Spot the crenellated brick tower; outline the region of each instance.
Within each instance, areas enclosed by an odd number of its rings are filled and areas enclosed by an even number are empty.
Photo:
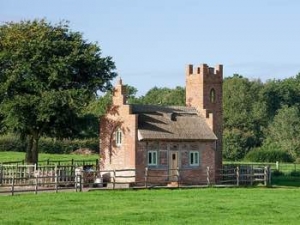
[[[214,68],[210,67],[205,64],[203,64],[198,67],[193,68],[193,65],[188,65],[186,71],[186,105],[191,106],[197,108],[198,112],[202,114],[207,120],[208,125],[209,125],[216,135],[218,139],[216,143],[216,155],[215,153],[216,161],[215,165],[216,169],[221,169],[222,165],[222,139],[223,127],[222,104],[222,95],[223,73],[223,65],[218,65]]]

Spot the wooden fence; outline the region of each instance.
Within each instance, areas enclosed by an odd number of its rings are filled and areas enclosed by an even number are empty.
[[[80,166],[91,165],[98,166],[99,164],[99,159],[83,160],[69,159],[71,160],[59,160],[48,159],[44,160],[39,160],[38,164],[41,165],[72,165]],[[20,160],[18,161],[10,161],[0,162],[0,165],[26,165],[25,162],[25,160]]]
[[[206,168],[206,175],[204,179],[196,174],[189,176],[190,180],[194,180],[196,183],[186,183],[183,178],[186,169],[182,169],[178,168],[171,172],[167,169],[165,174],[156,174],[156,169],[146,167],[143,174],[144,180],[136,181],[136,175],[141,172],[134,169],[114,170],[99,171],[91,168],[85,169],[82,167],[77,167],[70,165],[66,166],[62,165],[47,165],[41,166],[37,169],[35,166],[15,165],[2,165],[0,176],[0,193],[10,193],[13,195],[17,192],[32,191],[36,193],[39,191],[56,191],[68,189],[73,189],[81,191],[83,187],[94,188],[114,189],[127,188],[141,188],[170,187],[175,188],[196,186],[230,186],[253,185],[257,183],[261,183],[265,185],[269,185],[271,180],[271,171],[269,166],[239,165],[226,165],[218,174],[217,182],[211,175],[215,172],[209,167]],[[158,177],[166,182],[160,182],[154,181]]]
[[[174,187],[193,186],[191,185],[200,186],[218,186],[222,185],[233,186],[242,186],[254,185],[260,183],[266,186],[271,184],[271,170],[269,166],[255,165],[237,165],[239,166],[231,165],[227,165],[223,167],[223,169],[217,172],[217,178],[213,180],[212,174],[215,172],[209,167],[206,168],[206,178],[204,181],[203,177],[199,177],[196,173],[188,176],[184,176],[184,180],[182,175],[186,169],[175,169],[175,172],[171,173],[172,175],[168,174],[162,175],[150,175],[149,171],[154,169],[145,168],[145,187],[153,185],[157,185],[156,182],[151,182],[151,178],[155,178],[164,176],[166,178],[165,183],[160,184],[166,184]],[[175,177],[174,182],[170,182],[170,177]],[[195,181],[187,183],[186,181],[183,181],[187,179]]]
[[[250,165],[224,165],[222,171],[220,172],[221,178],[218,183],[221,184],[232,184],[230,185],[236,184],[236,186],[245,185],[251,185],[251,186],[257,183],[261,183],[265,185],[266,186],[270,184],[271,184],[271,168],[270,166],[266,166],[259,164],[254,164]]]
[[[15,165],[2,165],[2,171],[4,171],[1,176],[0,193],[10,193],[13,195],[19,192],[35,192],[36,194],[41,191],[53,191],[57,192],[60,190],[68,190],[74,189],[77,191],[82,191],[83,187],[89,187],[102,185],[101,181],[97,181],[97,171],[91,170],[83,170],[83,167],[67,166],[58,166],[46,165],[37,169],[33,166],[18,165],[18,167]],[[16,169],[12,172],[12,168]]]
[[[39,165],[37,168],[36,165],[23,165],[15,164],[13,165],[0,165],[0,185],[9,185],[12,183],[12,179],[14,179],[15,184],[22,184],[27,183],[31,181],[31,179],[38,177],[37,176],[41,177],[45,177],[45,178],[54,180],[55,173],[59,178],[59,179],[68,182],[74,181],[74,177],[76,172],[76,169],[80,169],[80,171],[88,172],[92,172],[97,171],[98,166],[88,165],[79,166],[75,165]]]
[[[84,184],[83,178],[82,175],[70,176],[65,176],[63,177],[58,174],[56,174],[52,176],[41,176],[37,175],[35,178],[30,179],[30,182],[23,182],[22,183],[21,178],[12,178],[11,180],[12,182],[8,185],[1,185],[0,188],[0,194],[3,193],[11,193],[11,195],[15,195],[15,193],[26,192],[33,192],[36,194],[39,192],[49,191],[53,191],[57,192],[60,190],[70,190],[74,189],[81,192],[83,190]],[[65,180],[62,179],[67,178],[68,180],[69,181]],[[27,178],[26,181],[28,181]]]
[[[289,175],[292,172],[300,172],[300,163],[289,163],[277,162],[279,161],[272,163],[262,163],[248,162],[250,163],[244,162],[225,162],[227,161],[223,162],[225,166],[228,165],[233,165],[237,166],[242,165],[247,165],[252,166],[250,165],[261,166],[266,166],[266,165],[270,167],[272,171],[279,171],[285,174],[285,175]]]

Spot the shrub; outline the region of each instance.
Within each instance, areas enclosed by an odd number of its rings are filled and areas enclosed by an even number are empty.
[[[292,170],[294,171],[291,171],[290,175],[294,177],[300,177],[300,171]]]
[[[60,153],[67,154],[72,152],[80,148],[86,148],[90,149],[95,152],[99,152],[99,142],[97,138],[91,139],[79,139],[71,140],[69,139],[59,140],[48,138],[41,138],[40,142],[39,143],[39,151],[45,153],[51,153],[49,154]]]
[[[273,172],[272,170],[272,176],[282,176],[285,174],[283,172],[278,170],[274,170]]]
[[[4,135],[1,135],[0,138],[0,151],[11,151],[24,152],[25,150],[25,143],[21,141],[19,137],[17,135],[13,134],[8,134]]]
[[[39,152],[43,153],[58,154],[67,154],[72,152],[80,148],[86,148],[90,149],[94,152],[99,152],[99,143],[98,138],[84,139],[77,139],[73,140],[69,139],[59,140],[45,137],[41,137],[39,141]],[[7,134],[9,135],[4,135],[0,136],[0,151],[11,151],[24,152],[26,148],[26,143],[22,142],[18,136],[11,134]]]
[[[227,160],[234,161],[238,161],[242,159],[243,159],[250,149],[249,146],[253,146],[253,144],[255,141],[255,136],[249,132],[243,132],[242,130],[236,129],[225,129],[223,132],[223,158]]]
[[[272,150],[260,148],[261,149],[255,149],[251,151],[246,155],[245,159],[246,161],[257,162],[277,162],[275,161],[284,162],[293,162],[294,160],[292,156],[288,153],[286,151],[275,149]]]

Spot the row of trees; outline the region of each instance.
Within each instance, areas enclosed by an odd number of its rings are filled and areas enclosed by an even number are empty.
[[[233,76],[225,78],[223,84],[223,114],[224,118],[223,147],[223,157],[227,160],[240,160],[245,158],[250,151],[272,151],[286,153],[280,155],[289,155],[288,159],[295,160],[300,157],[300,74],[294,77],[281,80],[269,80],[263,83],[259,80],[250,80],[238,74],[234,74]],[[145,94],[147,95],[140,97],[130,97],[128,101],[132,103],[151,104],[174,105],[185,105],[185,90],[181,86],[174,89],[154,87]]]
[[[238,75],[224,79],[223,105],[224,109],[224,157],[231,160],[238,160],[244,158],[249,151],[256,150],[267,151],[276,150],[283,151],[289,154],[293,159],[297,159],[300,155],[299,149],[300,127],[300,115],[299,111],[300,101],[300,73],[297,76],[281,80],[270,80],[264,83],[259,80],[249,80]]]

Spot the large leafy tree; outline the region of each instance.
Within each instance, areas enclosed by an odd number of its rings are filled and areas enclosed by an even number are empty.
[[[63,21],[58,24],[53,25],[45,20],[35,20],[31,21],[11,22],[0,25],[0,113],[6,126],[10,129],[19,133],[27,140],[26,161],[30,163],[38,163],[38,140],[44,134],[62,137],[71,135],[76,126],[77,122],[88,102],[96,96],[98,91],[105,91],[111,88],[111,80],[117,75],[114,71],[115,65],[111,57],[101,57],[101,48],[96,44],[84,40],[82,34],[71,30],[68,23]]]
[[[277,114],[277,110],[278,110],[284,105],[291,107],[291,106],[296,105],[300,103],[300,74],[299,74],[295,77],[287,78],[283,80],[268,80],[265,84],[263,90],[262,89],[261,95],[263,99],[266,103],[267,109],[267,114],[270,120],[273,120],[274,116]]]
[[[285,105],[277,111],[277,113],[268,128],[268,136],[265,141],[264,145],[267,145],[271,143],[276,143],[279,148],[289,153],[294,158],[300,157],[300,113],[299,109],[296,105],[289,107]]]
[[[223,85],[223,101],[224,123],[223,155],[225,159],[234,160],[239,160],[243,158],[251,148],[257,147],[262,143],[263,137],[263,129],[267,126],[266,109],[265,103],[260,99],[260,93],[263,88],[263,84],[258,80],[254,81],[250,81],[242,76],[235,73],[233,76],[225,79]]]

